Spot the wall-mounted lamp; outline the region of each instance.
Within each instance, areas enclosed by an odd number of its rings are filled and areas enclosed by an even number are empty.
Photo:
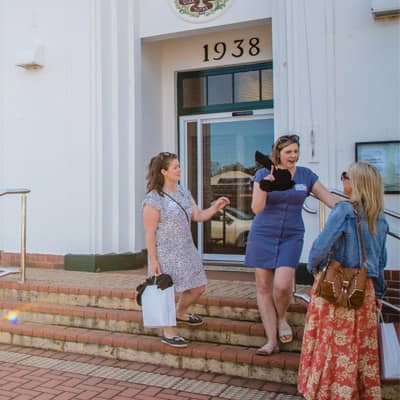
[[[399,17],[400,15],[400,0],[371,0],[371,11],[373,14],[375,18],[395,17]]]
[[[23,68],[27,70],[36,70],[40,69],[44,67],[44,45],[34,45],[32,48],[24,51],[19,54],[16,61],[16,66]]]

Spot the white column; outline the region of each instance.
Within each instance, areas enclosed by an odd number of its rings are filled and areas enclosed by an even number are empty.
[[[91,172],[92,180],[91,195],[92,213],[91,217],[92,253],[123,252],[141,250],[141,243],[136,244],[136,225],[141,223],[138,219],[137,208],[143,195],[143,190],[135,190],[135,179],[143,183],[142,159],[139,164],[136,159],[140,151],[140,114],[138,110],[140,106],[140,85],[140,50],[140,42],[138,38],[138,3],[128,0],[111,0],[106,2],[92,1],[92,43],[93,53],[91,58],[92,68],[92,104],[91,131],[92,153]]]
[[[274,68],[274,104],[275,128],[277,136],[283,133],[295,131],[299,132],[301,137],[301,164],[305,165],[310,164],[321,176],[323,182],[327,185],[334,184],[336,171],[335,132],[336,127],[335,114],[335,53],[334,30],[334,3],[329,0],[322,2],[318,0],[273,0],[272,15],[273,56]]]

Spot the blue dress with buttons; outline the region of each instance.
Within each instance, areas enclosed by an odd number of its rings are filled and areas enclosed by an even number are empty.
[[[315,183],[318,179],[318,176],[308,168],[297,166],[293,179],[295,183],[293,188],[283,191],[267,192],[267,200],[263,211],[256,215],[252,223],[247,243],[245,261],[245,266],[269,269],[274,269],[281,266],[297,267],[302,251],[304,235],[304,225],[302,217],[302,207],[306,198],[310,193]],[[263,168],[257,171],[253,180],[258,183],[271,172]]]

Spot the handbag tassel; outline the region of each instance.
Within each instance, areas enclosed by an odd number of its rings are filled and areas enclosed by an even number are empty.
[[[336,304],[343,307],[348,307],[350,306],[348,296],[348,292],[347,287],[348,289],[350,281],[343,280],[343,285],[341,289],[341,291],[337,299]]]

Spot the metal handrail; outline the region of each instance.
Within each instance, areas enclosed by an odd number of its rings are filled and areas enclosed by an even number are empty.
[[[296,298],[298,298],[306,302],[306,303],[310,303],[311,299],[311,298],[308,294],[304,293],[298,293],[296,292],[292,295]],[[391,303],[384,300],[381,300],[382,304],[383,305],[392,309],[399,313],[400,313],[400,307],[397,306],[392,304]]]
[[[321,231],[325,223],[325,205],[319,200],[319,214],[320,216],[319,221],[319,225]],[[400,213],[388,209],[384,209],[384,214],[394,218],[400,220]],[[350,198],[342,192],[336,189],[330,189],[330,192],[344,199]],[[310,214],[317,214],[317,210],[312,209],[305,204],[303,206],[303,210]],[[395,232],[389,229],[388,235],[400,240],[400,233]],[[313,193],[310,193],[311,197],[318,199]]]
[[[21,273],[21,283],[25,283],[26,274],[25,270],[26,256],[26,195],[31,191],[28,189],[0,189],[0,196],[13,195],[21,195],[21,245],[20,264],[20,268],[6,267],[0,266],[0,277],[16,273]]]

